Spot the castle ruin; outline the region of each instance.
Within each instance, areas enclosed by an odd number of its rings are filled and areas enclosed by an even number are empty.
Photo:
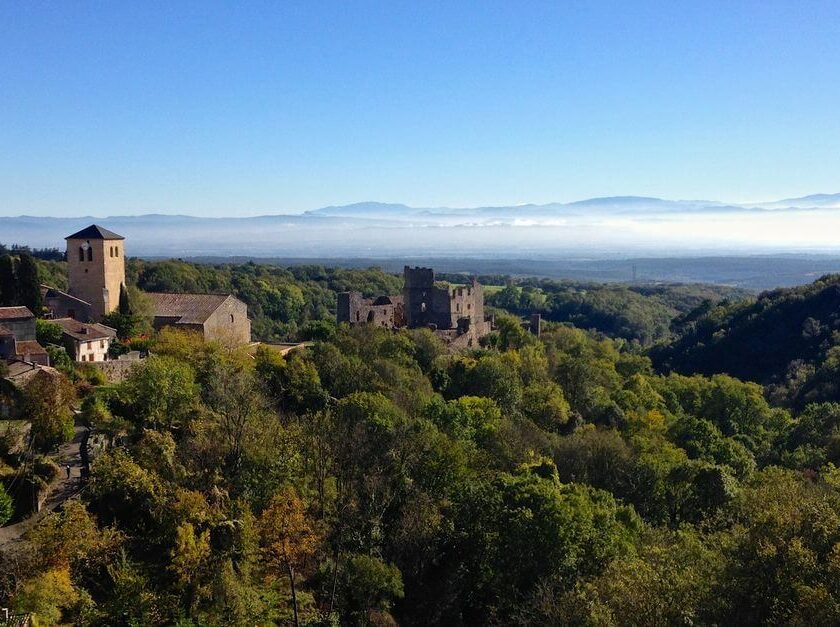
[[[434,272],[431,268],[404,266],[404,293],[400,296],[381,296],[374,298],[364,298],[360,292],[345,292],[338,295],[337,322],[352,324],[373,324],[387,328],[430,328],[452,348],[464,348],[476,346],[480,338],[490,332],[492,324],[484,319],[484,305],[483,288],[474,277],[466,286],[453,286],[436,282]]]

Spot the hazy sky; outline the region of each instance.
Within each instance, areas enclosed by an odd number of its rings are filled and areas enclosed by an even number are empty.
[[[278,2],[48,2],[0,0],[0,215],[105,215],[154,212],[219,215],[295,212],[326,205],[368,200],[456,206],[561,201],[626,194],[747,201],[840,191],[840,2],[577,2]]]

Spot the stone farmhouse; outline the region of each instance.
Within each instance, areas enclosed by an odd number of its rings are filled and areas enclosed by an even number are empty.
[[[117,309],[121,290],[125,284],[125,238],[98,225],[91,225],[66,238],[69,285],[67,292],[48,286],[42,286],[44,302],[51,315],[58,322],[68,318],[83,323],[94,323],[86,332],[97,335],[94,341],[107,344],[102,325],[96,326],[104,316]],[[170,325],[199,331],[205,339],[246,344],[250,342],[250,322],[247,316],[247,306],[231,295],[201,294],[169,294],[151,293],[155,329]],[[84,327],[75,327],[69,336],[80,343],[80,354],[99,362],[100,345],[89,347],[84,334],[76,331]]]
[[[357,292],[345,292],[338,295],[337,321],[341,323],[358,324],[374,324],[388,328],[430,328],[452,348],[466,348],[478,345],[478,340],[491,331],[491,322],[485,320],[483,289],[474,277],[467,286],[453,286],[436,282],[434,272],[431,268],[404,266],[404,294],[397,296],[382,296],[368,300]]]
[[[210,294],[191,294],[147,293],[152,300],[154,313],[153,327],[157,329],[167,326],[196,331],[200,333],[206,338],[236,345],[249,344],[251,337],[251,328],[247,313],[247,305],[232,295]]]

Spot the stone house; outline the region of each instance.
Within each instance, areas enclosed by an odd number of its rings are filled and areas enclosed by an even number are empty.
[[[91,305],[77,297],[53,287],[42,285],[41,290],[44,304],[53,318],[64,318],[69,317],[84,322],[90,322],[94,320],[94,315]]]
[[[49,366],[49,358],[47,352],[36,340],[36,324],[34,315],[26,306],[14,306],[12,307],[0,307],[0,359],[9,360],[18,359]]]
[[[62,328],[64,345],[71,358],[78,362],[100,362],[109,360],[108,353],[111,343],[116,337],[116,330],[108,326],[96,323],[91,324],[77,321],[71,318],[59,318],[51,321]]]

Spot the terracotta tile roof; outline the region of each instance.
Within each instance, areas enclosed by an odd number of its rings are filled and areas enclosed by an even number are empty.
[[[93,239],[114,240],[122,240],[126,238],[102,227],[94,224],[87,227],[65,238],[66,239],[85,239],[89,240]]]
[[[16,353],[18,356],[23,357],[27,355],[46,355],[47,351],[36,341],[32,340],[26,341],[16,341]]]
[[[228,299],[233,297],[227,294],[181,294],[159,293],[147,293],[153,304],[154,316],[160,318],[169,318],[180,324],[202,324]]]
[[[34,314],[25,306],[14,306],[12,307],[0,307],[0,320],[10,320],[34,318]]]
[[[60,318],[50,321],[62,327],[65,334],[78,341],[90,341],[100,339],[116,337],[116,330],[101,324],[89,324],[80,322],[72,318]]]

